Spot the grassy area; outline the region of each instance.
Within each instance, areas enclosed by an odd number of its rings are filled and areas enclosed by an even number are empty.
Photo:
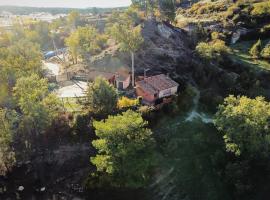
[[[251,67],[256,70],[270,70],[270,63],[265,60],[261,59],[253,59],[249,54],[249,50],[256,41],[242,41],[230,46],[234,52],[233,57],[235,60],[247,65]],[[269,40],[265,40],[261,42],[263,43],[264,46]]]
[[[160,160],[161,171],[156,184],[153,188],[154,196],[163,197],[159,199],[165,199],[172,200],[176,199],[207,200],[224,200],[231,199],[224,183],[220,178],[219,173],[215,166],[220,164],[219,158],[225,158],[225,152],[223,149],[224,144],[221,136],[212,124],[206,124],[198,119],[191,122],[186,122],[186,115],[180,115],[176,117],[171,117],[165,116],[162,118],[154,129],[163,159]]]

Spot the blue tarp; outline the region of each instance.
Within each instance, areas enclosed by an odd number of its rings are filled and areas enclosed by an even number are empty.
[[[47,59],[51,58],[57,55],[65,53],[67,50],[67,48],[61,48],[63,49],[59,49],[56,51],[49,51],[44,53],[44,58]]]

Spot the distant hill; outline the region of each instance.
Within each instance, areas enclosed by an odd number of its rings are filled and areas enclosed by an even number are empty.
[[[38,12],[45,12],[53,14],[53,15],[58,14],[67,14],[71,11],[77,11],[82,14],[93,13],[98,14],[96,13],[101,13],[111,12],[114,10],[121,10],[126,9],[126,7],[112,8],[95,8],[97,7],[81,9],[77,8],[71,8],[47,7],[49,8],[41,7],[30,7],[12,6],[0,6],[0,13],[4,11],[9,12],[13,14],[22,15],[27,15],[31,13]]]

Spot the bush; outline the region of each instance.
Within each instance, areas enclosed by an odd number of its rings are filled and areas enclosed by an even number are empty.
[[[261,53],[261,56],[265,59],[270,59],[270,45],[268,45],[265,47],[264,48]]]
[[[137,99],[130,99],[127,97],[124,96],[118,100],[118,104],[117,105],[119,109],[127,108],[131,107],[136,106],[139,104],[139,100]]]
[[[261,33],[266,33],[270,32],[270,24],[266,24],[268,25],[263,26],[260,30]]]
[[[199,55],[203,58],[211,60],[212,59],[217,59],[222,60],[224,56],[225,56],[230,53],[230,51],[229,47],[226,46],[224,41],[218,39],[213,41],[212,41],[208,43],[202,42],[201,42],[196,46],[196,50]]]
[[[251,11],[251,15],[257,17],[261,17],[270,16],[270,1],[265,2],[255,3],[253,6],[253,10]]]
[[[253,58],[257,58],[260,57],[260,54],[262,46],[261,40],[258,40],[251,48],[249,52],[249,53]]]

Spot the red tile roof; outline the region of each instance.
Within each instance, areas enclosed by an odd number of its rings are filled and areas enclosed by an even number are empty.
[[[155,88],[150,85],[144,80],[140,81],[139,81],[135,84],[138,86],[144,91],[148,93],[153,95],[159,92],[155,89]]]
[[[148,77],[141,81],[137,81],[139,82],[135,83],[145,91],[151,94],[155,94],[159,92],[160,91],[168,89],[179,86],[179,84],[174,81],[170,78],[163,74],[158,75],[149,77]]]

